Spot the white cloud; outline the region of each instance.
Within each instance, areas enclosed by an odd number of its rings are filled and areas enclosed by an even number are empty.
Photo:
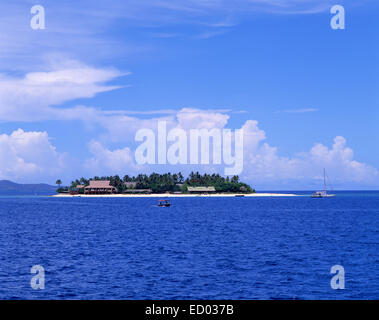
[[[166,121],[168,131],[173,128],[180,128],[185,130],[205,128],[206,129],[216,128],[223,129],[228,122],[229,116],[221,110],[205,110],[190,108],[185,108],[178,110],[163,110],[155,112],[142,112],[144,111],[130,112],[133,114],[141,114],[145,115],[152,114],[162,114],[153,118],[142,119],[134,116],[128,116],[129,111],[105,111],[81,106],[70,109],[70,117],[82,120],[90,124],[96,125],[105,129],[106,133],[102,135],[101,140],[115,142],[130,142],[134,141],[134,135],[141,128],[155,131],[157,128],[158,121]]]
[[[269,145],[266,141],[266,132],[260,129],[256,120],[248,120],[242,127],[244,134],[244,169],[241,175],[244,179],[259,187],[274,186],[285,188],[306,188],[321,187],[323,167],[327,169],[336,187],[376,186],[379,175],[379,171],[373,167],[354,159],[353,151],[348,147],[344,137],[336,137],[331,148],[319,143],[315,144],[309,151],[304,151],[289,157],[281,156],[278,148]],[[188,130],[203,128],[208,129],[217,128],[222,129],[226,127],[229,118],[227,114],[205,110],[185,108],[177,112],[176,116],[165,118],[142,119],[125,117],[113,117],[102,122],[109,131],[108,141],[126,141],[123,137],[127,136],[130,143],[134,138],[134,134],[140,128],[156,130],[158,120],[168,120],[168,128],[180,128],[186,130],[188,135]],[[111,151],[105,147],[96,143],[91,148],[96,157],[90,161],[91,167],[103,163],[110,172],[112,168],[116,171],[122,168],[133,170],[133,158],[134,150],[128,149],[118,149]],[[199,166],[192,166],[187,165],[179,167],[167,165],[162,170],[170,171],[180,170],[188,172],[192,168],[199,171]],[[143,172],[151,172],[151,167],[143,166],[139,168]],[[213,169],[218,167],[212,164],[204,167]],[[218,166],[219,173],[223,173],[223,166]],[[104,155],[104,159],[100,160],[100,155]]]
[[[227,32],[227,30],[221,30],[219,31],[210,31],[204,32],[200,34],[195,36],[194,38],[199,39],[209,39],[226,34]]]
[[[230,13],[253,12],[261,12],[284,13],[295,14],[293,13],[304,14],[325,11],[328,6],[329,6],[335,3],[331,0],[236,0],[232,2],[229,0],[210,0],[206,1],[202,0],[183,0],[157,1],[146,1],[138,3],[138,5],[133,7],[137,10],[146,10],[150,15],[154,13],[154,8],[159,8],[174,12],[178,15],[180,13],[185,14],[187,17],[193,15],[213,15],[217,13],[228,13],[227,20],[230,19]],[[221,25],[224,26],[225,22]]]
[[[43,72],[34,72],[28,73],[22,78],[12,77],[0,74],[0,121],[26,121],[45,120],[76,117],[78,111],[84,111],[88,112],[90,110],[76,109],[73,113],[60,110],[50,106],[59,105],[67,101],[79,98],[90,98],[98,93],[113,90],[120,86],[104,85],[108,82],[123,75],[120,71],[113,69],[105,69],[93,68],[79,63],[75,61],[64,61],[57,65],[50,66],[49,71]]]
[[[198,129],[205,128],[203,129],[222,128],[226,126],[229,116],[220,112],[216,111],[195,109],[191,108],[184,108],[177,112],[176,116],[177,122],[179,127],[186,130],[189,129]]]
[[[314,164],[314,165],[318,164],[318,167],[327,167],[337,174],[337,182],[341,181],[362,182],[375,182],[379,177],[379,172],[374,168],[366,164],[354,160],[354,151],[346,146],[347,142],[345,138],[341,136],[337,136],[334,140],[332,147],[330,149],[321,144],[317,144],[310,150],[307,161],[308,165]]]
[[[110,135],[114,134],[113,139],[109,137],[102,142],[92,140],[87,146],[92,156],[79,162],[57,151],[50,141],[47,132],[25,132],[19,129],[8,135],[4,134],[0,135],[0,179],[7,179],[19,181],[48,181],[52,183],[54,179],[87,175],[134,174],[138,172],[150,172],[157,169],[161,171],[178,171],[187,172],[191,170],[210,171],[223,173],[223,166],[216,166],[211,164],[206,166],[174,166],[168,165],[159,167],[155,166],[137,166],[134,159],[134,149],[131,145],[136,130],[140,128],[147,128],[156,129],[157,119],[140,119],[136,118],[126,119],[116,119],[119,123],[118,131],[109,131]],[[310,189],[322,187],[322,176],[323,168],[327,169],[334,186],[338,188],[378,188],[377,182],[379,178],[379,171],[370,165],[355,160],[353,150],[347,146],[347,140],[341,136],[336,137],[331,147],[317,143],[307,151],[300,152],[290,157],[281,157],[279,148],[271,146],[266,142],[266,132],[259,128],[257,120],[249,120],[241,127],[244,131],[244,168],[241,178],[259,189],[265,188],[286,189]],[[216,112],[204,111],[197,109],[185,109],[178,111],[176,117],[171,118],[169,124],[172,128],[179,127],[188,130],[195,128],[223,128],[227,125],[228,115]],[[128,131],[129,140],[126,147],[125,141],[117,135],[122,134],[123,120],[128,125],[133,122],[133,130]],[[111,149],[107,144],[113,140],[119,142],[119,147]],[[116,120],[111,118],[106,125],[110,126]],[[104,125],[104,122],[98,122],[97,125]]]
[[[347,143],[345,138],[341,136],[335,137],[332,147],[330,148],[320,143],[315,144],[309,151],[299,153],[291,157],[283,157],[279,155],[278,148],[270,146],[265,140],[265,133],[258,128],[258,123],[250,120],[243,125],[245,141],[245,159],[243,176],[253,182],[261,186],[271,186],[275,185],[287,188],[308,188],[317,185],[321,188],[321,184],[323,168],[327,169],[334,185],[340,188],[352,188],[364,186],[378,187],[379,171],[375,168],[364,163],[355,160],[353,150],[346,146]]]
[[[124,33],[114,34],[115,21],[124,28],[149,28],[152,34],[159,37],[168,38],[176,35],[178,25],[195,26],[195,30],[191,30],[187,35],[191,38],[208,38],[223,33],[247,18],[253,14],[261,13],[278,14],[310,14],[329,11],[335,0],[206,0],[145,0],[141,1],[131,0],[112,0],[52,1],[40,4],[46,6],[46,29],[37,31],[30,29],[30,9],[35,3],[28,0],[0,1],[0,10],[3,14],[0,23],[0,69],[18,70],[40,65],[42,58],[42,53],[64,52],[93,63],[102,59],[108,59],[138,54],[155,49],[155,43],[138,41]],[[370,0],[362,0],[352,5],[363,5]]]
[[[277,185],[287,188],[297,186],[301,188],[309,188],[321,186],[323,168],[327,168],[336,187],[345,187],[349,185],[353,187],[366,185],[374,187],[379,175],[378,170],[354,159],[353,151],[348,146],[344,137],[336,137],[331,148],[319,143],[315,144],[309,151],[304,151],[289,157],[281,156],[278,148],[269,145],[266,141],[266,132],[260,129],[256,120],[247,120],[242,127],[244,134],[244,169],[241,175],[246,180],[261,187]],[[229,115],[216,111],[185,108],[178,111],[176,115],[164,118],[140,119],[133,117],[119,116],[103,117],[100,124],[108,130],[108,137],[104,141],[132,142],[136,131],[142,128],[156,131],[158,120],[166,120],[169,128],[180,128],[186,130],[188,135],[189,129],[211,129],[215,128],[222,129],[226,127],[229,119]],[[129,153],[134,151],[122,149],[111,151],[96,144],[96,154],[106,155],[110,158],[114,155],[120,162],[120,167],[110,160],[99,161],[110,164],[108,170],[113,166],[115,170],[121,168],[128,168],[132,167],[133,158]],[[164,169],[174,171],[180,167],[167,165]],[[190,165],[179,168],[181,171],[190,170]],[[141,171],[151,171],[145,165]],[[223,167],[219,166],[219,172],[223,173]],[[206,168],[216,167],[211,165]]]
[[[134,154],[131,149],[127,147],[120,149],[116,149],[112,151],[104,147],[100,142],[96,141],[91,141],[89,144],[89,149],[93,156],[84,163],[84,170],[90,175],[111,175],[125,173],[135,172],[138,167],[134,162]]]
[[[0,134],[0,179],[8,179],[18,181],[39,181],[42,176],[44,181],[48,177],[53,179],[65,169],[65,155],[57,152],[55,147],[51,143],[47,133],[45,132],[25,132],[20,128],[9,135],[5,134]]]
[[[258,121],[254,120],[249,120],[245,122],[245,123],[242,127],[244,134],[244,146],[245,152],[248,151],[252,151],[257,149],[260,142],[266,139],[266,135],[264,131],[258,128]]]
[[[62,174],[69,175],[67,168],[79,175],[85,172],[111,174],[134,171],[142,168],[135,165],[132,147],[136,131],[142,128],[156,130],[158,121],[166,120],[168,129],[179,128],[186,130],[203,128],[208,129],[222,129],[226,127],[230,118],[227,110],[205,110],[190,108],[184,108],[180,110],[163,110],[164,116],[143,119],[127,115],[127,111],[108,111],[82,106],[66,109],[52,106],[77,98],[91,97],[98,93],[119,87],[105,84],[123,74],[119,70],[92,68],[74,61],[66,61],[53,65],[46,72],[31,72],[20,78],[0,75],[0,121],[67,120],[81,120],[90,126],[103,129],[97,138],[89,144],[89,150],[93,156],[78,166],[75,161],[56,151],[46,132],[25,132],[20,129],[9,135],[0,135],[0,179],[45,181]],[[330,148],[320,143],[316,144],[308,151],[289,157],[281,156],[278,148],[269,145],[266,141],[266,133],[260,129],[256,120],[249,120],[241,127],[244,131],[244,169],[242,176],[248,181],[257,186],[273,185],[292,186],[296,185],[305,187],[320,183],[322,168],[327,168],[337,186],[371,186],[375,187],[379,176],[378,170],[353,158],[354,154],[343,137],[336,137],[333,144]],[[107,147],[108,142],[119,143],[118,148],[112,150]],[[310,112],[314,109],[299,109],[292,112]],[[185,169],[173,167],[169,170]],[[144,171],[151,171],[146,166]]]

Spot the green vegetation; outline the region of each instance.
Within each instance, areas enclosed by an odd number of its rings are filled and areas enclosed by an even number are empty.
[[[143,174],[133,177],[126,175],[121,179],[118,175],[112,176],[106,176],[100,177],[96,176],[90,179],[82,178],[72,181],[71,186],[67,189],[70,191],[76,190],[80,193],[84,192],[83,188],[77,189],[77,185],[88,186],[91,179],[92,180],[110,180],[110,185],[116,187],[119,193],[124,193],[136,189],[150,189],[154,193],[177,192],[188,193],[188,187],[214,187],[217,193],[253,193],[256,191],[247,184],[240,181],[238,176],[228,177],[225,178],[218,174],[206,174],[202,175],[198,172],[191,172],[187,178],[184,178],[181,172],[173,174],[169,173],[163,174],[153,173],[149,175]]]
[[[182,189],[183,192],[186,192],[189,186],[193,187],[197,187],[206,186],[206,187],[213,186],[217,192],[221,193],[228,193],[226,192],[235,193],[253,193],[256,191],[247,184],[243,183],[239,181],[239,176],[234,176],[231,178],[227,177],[225,178],[217,174],[206,174],[202,175],[197,172],[191,172],[188,178],[184,182]]]
[[[56,181],[56,185],[58,185],[58,189],[55,191],[58,193],[65,193],[69,192],[68,188],[61,187],[62,183],[61,179],[59,179]]]

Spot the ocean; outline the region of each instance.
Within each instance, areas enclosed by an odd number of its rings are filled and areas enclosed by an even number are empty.
[[[0,196],[0,299],[379,299],[379,191],[358,192],[338,192],[335,198],[313,199],[308,196],[295,197],[243,198],[171,198],[172,207],[167,208],[156,207],[158,198],[54,198],[43,196]],[[44,290],[34,290],[31,286],[31,268],[35,265],[43,266],[45,273]],[[345,289],[334,290],[331,286],[331,269],[335,264],[344,267]]]

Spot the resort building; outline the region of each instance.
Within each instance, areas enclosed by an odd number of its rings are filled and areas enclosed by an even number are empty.
[[[98,180],[91,180],[89,186],[85,187],[85,194],[109,194],[116,193],[117,191],[117,189],[113,186],[110,185],[110,181]]]
[[[193,193],[215,193],[216,191],[214,187],[212,186],[208,187],[188,187],[187,190],[188,192]]]
[[[76,185],[75,187],[70,189],[69,192],[72,196],[73,195],[81,193],[84,193],[85,185]]]

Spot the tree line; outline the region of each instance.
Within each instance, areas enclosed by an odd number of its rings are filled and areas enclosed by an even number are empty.
[[[217,192],[238,192],[249,193],[256,192],[248,184],[241,182],[238,175],[230,177],[224,177],[219,174],[201,174],[198,172],[191,172],[187,178],[184,177],[181,172],[177,173],[165,173],[163,174],[153,173],[149,175],[144,174],[140,174],[136,176],[125,175],[122,179],[119,175],[111,176],[98,176],[88,179],[83,177],[72,181],[70,187],[66,188],[59,188],[57,192],[68,191],[72,191],[76,189],[77,185],[81,185],[88,186],[91,180],[109,180],[111,185],[117,188],[118,192],[122,193],[129,189],[150,189],[153,193],[172,192],[187,192],[189,186],[194,187],[209,187],[213,186]],[[133,184],[125,184],[129,182]]]

